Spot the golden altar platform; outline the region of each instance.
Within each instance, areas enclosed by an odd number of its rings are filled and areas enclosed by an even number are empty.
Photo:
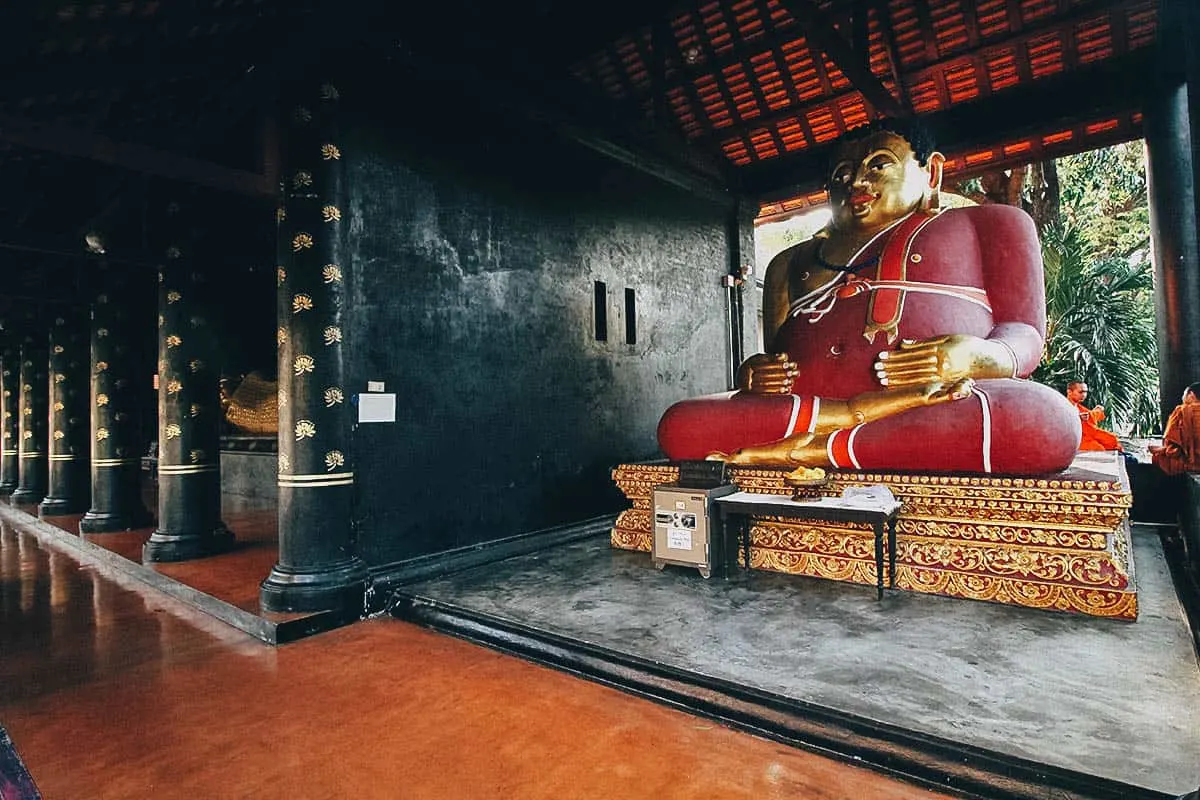
[[[1081,452],[1064,472],[1032,477],[1004,477],[831,470],[822,495],[839,496],[846,487],[883,484],[903,505],[897,526],[896,587],[911,591],[1131,620],[1136,619],[1138,609],[1127,517],[1133,499],[1121,455],[1114,452]],[[751,568],[875,585],[874,534],[868,525],[787,520],[777,517],[753,517],[750,528]],[[652,488],[676,480],[679,468],[666,462],[617,465],[612,479],[633,505],[619,515],[611,534],[612,547],[649,553],[652,548]],[[732,481],[743,491],[770,494],[790,494],[783,481],[787,467],[731,467]]]

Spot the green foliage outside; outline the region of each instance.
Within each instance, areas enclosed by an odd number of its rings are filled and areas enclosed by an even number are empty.
[[[1112,430],[1129,435],[1146,435],[1162,429],[1159,418],[1157,356],[1150,264],[1112,256],[1099,258],[1078,224],[1054,225],[1042,232],[1047,298],[1047,333],[1045,354],[1032,379],[1062,391],[1070,380],[1083,380],[1089,385],[1089,405],[1104,404]]]
[[[1133,142],[1057,160],[1062,220],[1047,224],[1041,232],[1045,268],[1048,324],[1045,356],[1032,378],[1061,391],[1071,379],[1086,380],[1090,390],[1089,403],[1105,405],[1108,425],[1117,433],[1138,436],[1160,432],[1157,356],[1152,270],[1149,255],[1149,224],[1142,142]]]

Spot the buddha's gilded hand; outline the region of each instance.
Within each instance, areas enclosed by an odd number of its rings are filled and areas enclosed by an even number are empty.
[[[737,375],[737,386],[740,390],[758,394],[786,394],[791,392],[794,381],[799,374],[798,365],[785,353],[768,354],[760,353],[746,359],[739,368]]]
[[[933,382],[948,384],[967,378],[994,378],[1011,377],[1015,372],[1014,357],[1011,350],[998,342],[966,334],[955,334],[920,340],[902,340],[897,349],[881,352],[875,365],[876,375],[882,385],[890,389],[901,388]]]

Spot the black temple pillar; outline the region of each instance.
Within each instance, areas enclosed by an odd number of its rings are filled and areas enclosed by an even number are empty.
[[[170,203],[164,224],[167,242],[159,272],[158,401],[158,527],[143,547],[144,562],[178,561],[202,557],[230,548],[234,538],[222,523],[219,454],[220,405],[215,341],[207,318],[208,307],[205,278],[191,242],[185,240],[179,203]]]
[[[288,110],[289,125],[284,160],[284,192],[278,216],[278,237],[279,477],[279,561],[261,585],[261,604],[271,611],[300,611],[324,609],[360,610],[365,587],[366,568],[355,552],[352,519],[354,476],[348,456],[352,420],[345,375],[343,334],[346,316],[347,263],[344,170],[337,124],[338,91],[325,83],[311,99],[301,101]]]
[[[15,335],[7,331],[3,348],[0,352],[0,494],[10,494],[17,488],[19,481],[19,424],[20,372],[19,345],[10,341]]]
[[[91,446],[91,506],[80,522],[81,533],[99,533],[125,530],[148,525],[152,519],[141,498],[139,445],[136,427],[135,371],[130,340],[132,336],[129,277],[124,270],[112,268],[101,260],[96,267],[97,286],[92,304],[90,420]]]
[[[49,404],[50,427],[48,472],[49,478],[47,497],[39,505],[39,517],[81,513],[89,507],[90,486],[89,403],[90,397],[89,364],[89,344],[84,315],[73,311],[55,316],[49,335]]]
[[[1148,159],[1149,202],[1154,259],[1161,401],[1163,420],[1179,402],[1185,386],[1200,379],[1200,239],[1197,232],[1197,177],[1199,165],[1192,155],[1200,145],[1200,54],[1191,45],[1200,35],[1200,11],[1191,0],[1162,0],[1160,4],[1159,37],[1160,66],[1143,119]]]
[[[23,337],[20,353],[20,410],[18,455],[19,463],[19,485],[9,498],[13,505],[35,505],[45,498],[47,483],[48,363],[45,331],[35,323],[33,329]]]

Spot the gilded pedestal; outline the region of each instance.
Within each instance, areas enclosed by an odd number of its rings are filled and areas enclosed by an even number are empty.
[[[898,526],[896,587],[913,591],[1133,620],[1138,613],[1127,517],[1132,498],[1119,453],[1085,453],[1061,474],[1025,478],[834,471],[824,493],[839,496],[846,487],[884,484],[904,503]],[[797,522],[768,517],[754,519],[751,528],[751,568],[874,585],[873,535],[866,526]],[[614,481],[633,505],[619,516],[610,538],[614,547],[649,552],[652,528],[650,504],[653,486],[675,480],[678,469],[668,464],[619,465],[613,472]],[[734,467],[733,479],[744,491],[784,494],[786,467]]]

